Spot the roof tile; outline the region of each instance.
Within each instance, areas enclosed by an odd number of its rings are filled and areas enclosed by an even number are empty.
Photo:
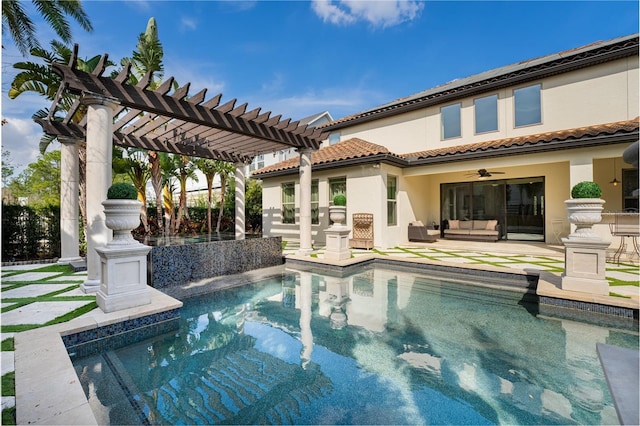
[[[347,140],[322,148],[312,154],[312,166],[327,163],[344,160],[360,158],[383,154],[391,155],[400,158],[402,157],[390,152],[386,147],[379,145],[357,138],[352,138]],[[256,170],[253,174],[261,174],[271,172],[299,168],[299,157],[294,157],[279,163]]]
[[[535,134],[518,137],[499,139],[470,144],[427,150],[399,155],[391,152],[385,147],[357,138],[352,138],[321,149],[312,154],[312,165],[326,164],[346,160],[369,157],[382,154],[406,160],[416,160],[494,150],[500,150],[515,147],[520,147],[559,141],[577,140],[586,137],[591,137],[615,134],[619,132],[629,132],[638,131],[639,127],[640,117],[634,118],[636,119],[556,131]],[[295,157],[276,164],[265,167],[255,171],[254,175],[264,174],[274,172],[295,169],[299,168],[299,157]]]
[[[521,146],[558,141],[562,141],[582,138],[586,136],[611,135],[621,131],[629,132],[638,130],[640,117],[634,118],[636,119],[576,128],[542,133],[510,138],[500,139],[464,145],[420,151],[401,155],[404,159],[423,159],[472,152],[509,148],[515,146]]]

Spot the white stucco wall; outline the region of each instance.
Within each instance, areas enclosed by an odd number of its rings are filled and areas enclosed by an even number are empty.
[[[390,151],[399,154],[526,135],[633,119],[639,115],[639,87],[638,56],[619,60],[556,76],[447,103],[399,115],[341,129],[341,140],[357,137],[387,147]],[[542,105],[542,124],[514,128],[513,89],[538,84],[542,85],[541,101]],[[498,131],[474,135],[474,99],[492,94],[498,94]],[[440,107],[461,102],[462,137],[441,140]]]
[[[615,174],[621,180],[621,169],[631,167],[623,163],[621,156],[628,143],[597,147],[455,162],[402,169],[384,164],[355,166],[331,171],[313,172],[313,179],[319,179],[320,212],[321,224],[312,226],[314,243],[321,245],[325,240],[322,230],[328,227],[328,177],[347,176],[347,225],[351,226],[351,214],[365,212],[374,213],[374,246],[388,248],[407,242],[407,224],[416,219],[426,224],[440,221],[440,187],[442,183],[465,182],[475,179],[467,174],[480,168],[503,171],[505,175],[494,175],[496,179],[545,177],[545,241],[555,242],[552,221],[563,219],[563,236],[570,232],[564,200],[570,197],[570,187],[582,180],[593,180],[602,186],[606,211],[620,211],[622,207],[622,187],[608,184]],[[440,137],[440,108],[444,104],[341,129],[341,140],[357,137],[381,145],[398,154],[573,128],[633,119],[640,115],[638,56],[590,67],[518,86],[523,87],[538,83],[542,85],[542,123],[515,129],[513,125],[513,87],[462,99],[462,137],[443,141]],[[282,235],[284,239],[298,239],[298,224],[285,225],[280,223],[281,182],[298,182],[297,173],[286,177],[266,179],[263,189],[263,226],[265,235]],[[498,93],[499,131],[474,135],[474,98]],[[390,174],[398,177],[398,225],[387,226],[386,176]],[[299,189],[296,185],[296,201],[299,202]],[[600,230],[605,234],[608,227],[601,225]]]

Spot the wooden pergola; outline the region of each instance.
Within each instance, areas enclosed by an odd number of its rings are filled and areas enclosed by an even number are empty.
[[[150,71],[136,86],[127,84],[131,71],[130,64],[122,70],[115,79],[104,77],[108,55],[103,55],[98,65],[91,74],[76,68],[78,49],[76,44],[69,64],[52,64],[53,71],[63,79],[47,118],[35,120],[48,135],[86,139],[87,115],[77,124],[72,121],[82,104],[82,97],[87,94],[97,95],[114,100],[118,104],[114,112],[113,135],[114,144],[125,147],[138,148],[234,162],[251,162],[254,156],[289,148],[317,150],[325,136],[321,130],[277,116],[271,116],[271,112],[261,113],[261,107],[247,111],[247,103],[236,106],[237,99],[233,99],[221,105],[222,93],[205,101],[207,88],[189,97],[190,82],[170,93],[175,81],[173,77],[167,78],[156,90],[149,90],[153,75]],[[77,96],[62,121],[55,118],[55,112],[64,109],[61,102],[65,93]]]
[[[62,178],[61,205],[62,263],[66,260],[78,260],[78,156],[77,141],[85,141],[87,146],[87,264],[88,278],[82,287],[85,292],[96,292],[100,282],[100,261],[94,249],[106,244],[110,238],[110,231],[106,228],[101,204],[111,183],[111,154],[113,145],[227,161],[236,164],[236,238],[244,238],[244,168],[255,156],[293,147],[300,153],[300,226],[301,252],[311,253],[311,153],[319,148],[326,135],[321,130],[277,116],[271,116],[271,112],[262,113],[260,108],[247,111],[247,103],[236,106],[236,98],[220,105],[222,93],[206,100],[206,89],[189,97],[190,82],[177,89],[172,76],[154,89],[150,89],[154,73],[148,72],[137,85],[128,84],[132,66],[126,66],[115,78],[103,77],[108,61],[108,54],[103,55],[93,72],[89,73],[77,68],[79,47],[75,45],[69,64],[53,64],[52,69],[62,80],[47,117],[34,119],[46,134],[57,138],[62,144]],[[67,112],[63,119],[55,115],[57,111]]]

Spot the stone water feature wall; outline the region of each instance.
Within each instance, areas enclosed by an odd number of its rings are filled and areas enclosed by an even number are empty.
[[[183,285],[187,283],[220,276],[235,274],[257,269],[280,265],[283,263],[282,246],[282,237],[267,237],[265,238],[252,238],[241,240],[228,240],[177,245],[153,247],[148,256],[148,284],[155,288],[164,288]]]

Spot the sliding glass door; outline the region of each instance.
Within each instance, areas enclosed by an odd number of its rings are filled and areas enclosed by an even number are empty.
[[[506,180],[507,230],[507,239],[522,240],[544,241],[544,185],[543,178],[525,178],[525,179]]]
[[[544,181],[543,177],[521,179],[480,181],[445,184],[441,184],[441,220],[498,220],[501,231],[501,238],[513,240],[544,241]]]

